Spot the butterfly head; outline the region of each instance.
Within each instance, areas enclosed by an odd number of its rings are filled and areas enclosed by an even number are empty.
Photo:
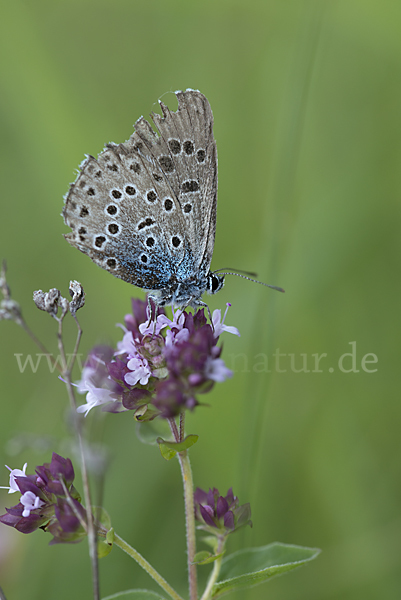
[[[210,272],[208,276],[207,285],[207,290],[209,294],[214,294],[221,290],[224,285],[225,274],[222,275],[211,272]]]

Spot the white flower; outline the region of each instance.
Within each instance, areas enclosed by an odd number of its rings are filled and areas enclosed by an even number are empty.
[[[23,517],[29,517],[31,511],[41,507],[45,504],[42,500],[31,491],[27,491],[22,495],[20,499],[20,503],[24,506],[24,510],[22,514]]]
[[[9,490],[9,494],[11,493],[20,492],[20,491],[15,480],[16,477],[26,477],[26,473],[27,463],[25,463],[23,467],[23,470],[17,469],[12,469],[6,465],[5,465],[8,470],[9,468],[10,473],[9,486],[0,486],[1,489],[7,489]]]
[[[102,388],[97,388],[88,380],[80,382],[80,387],[81,393],[88,392],[86,398],[86,404],[77,407],[77,412],[81,413],[85,413],[85,418],[89,411],[96,406],[102,405],[111,402],[117,401],[111,396],[112,392],[110,390]]]
[[[224,325],[224,322],[228,309],[231,305],[230,303],[225,304],[227,307],[222,320],[221,319],[221,310],[217,309],[213,311],[212,320],[214,328],[214,337],[216,338],[220,336],[223,331],[224,331],[240,336],[240,334],[237,328],[233,326]]]
[[[125,374],[124,378],[127,384],[132,386],[137,384],[138,382],[142,385],[146,385],[151,375],[151,371],[148,364],[148,361],[144,358],[137,352],[136,355],[131,357],[127,362],[127,366],[131,372]]]
[[[81,379],[74,384],[77,387],[78,393],[82,394],[86,392],[88,389],[88,382],[92,381],[96,372],[96,370],[92,367],[91,367],[85,366],[87,367],[83,367],[81,374]]]

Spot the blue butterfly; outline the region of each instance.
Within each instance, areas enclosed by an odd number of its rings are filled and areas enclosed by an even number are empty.
[[[73,230],[64,236],[70,244],[86,254],[97,264],[114,275],[149,292],[148,297],[158,306],[173,305],[179,308],[208,306],[201,300],[203,292],[214,294],[223,287],[226,273],[210,272],[215,237],[217,197],[217,151],[213,131],[213,116],[209,102],[200,91],[188,90],[176,92],[179,107],[174,113],[160,100],[162,115],[151,113],[158,135],[142,116],[136,123],[133,135],[123,144],[108,143],[98,157],[88,156],[80,166],[80,172],[66,195],[63,215],[65,222]]]

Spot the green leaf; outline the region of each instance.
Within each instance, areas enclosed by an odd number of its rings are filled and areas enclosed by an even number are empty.
[[[318,556],[321,550],[314,548],[309,548],[275,542],[263,547],[241,550],[223,559],[219,580],[214,586],[212,592],[212,598],[215,599],[235,590],[245,589],[262,583],[272,577],[286,572],[302,565]]]
[[[160,451],[163,457],[167,460],[169,460],[175,456],[177,452],[182,452],[186,450],[195,444],[198,440],[199,436],[194,434],[190,434],[181,442],[168,442],[161,438],[156,439],[159,445]]]
[[[159,443],[159,447],[162,457],[166,460],[170,460],[176,455],[176,451],[171,449],[163,443]]]
[[[165,600],[163,597],[156,593],[151,591],[138,589],[138,590],[132,589],[134,590],[126,590],[103,598],[102,600],[114,600],[122,598],[125,600]]]
[[[104,557],[108,555],[111,551],[113,546],[113,544],[108,542],[107,539],[103,538],[103,539],[98,538],[97,545],[97,554],[99,559]]]
[[[223,556],[224,552],[217,555],[211,553],[207,551],[200,551],[195,555],[194,560],[192,564],[196,564],[201,565],[208,564],[213,562],[222,556]]]

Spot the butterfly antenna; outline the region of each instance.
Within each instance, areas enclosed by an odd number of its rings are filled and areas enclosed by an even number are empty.
[[[223,275],[235,275],[248,280],[252,282],[257,283],[275,290],[280,292],[285,293],[284,289],[280,287],[267,284],[263,282],[261,282],[248,276],[239,273],[233,272],[221,272],[218,274]],[[215,274],[218,271],[214,271]]]
[[[212,272],[214,273],[218,273],[222,271],[226,271],[227,269],[231,272],[232,271],[236,272],[233,274],[237,274],[240,273],[245,275],[249,277],[257,277],[257,273],[245,271],[246,270],[242,270],[229,267],[225,267],[227,268],[222,268]]]

